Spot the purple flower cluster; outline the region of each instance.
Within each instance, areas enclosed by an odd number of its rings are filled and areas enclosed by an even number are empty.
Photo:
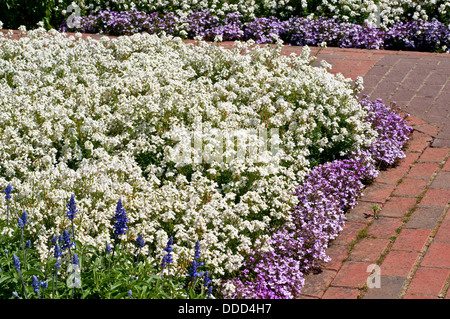
[[[378,132],[378,136],[375,142],[371,145],[370,152],[376,161],[383,165],[393,165],[396,159],[405,157],[405,155],[402,149],[412,131],[412,127],[408,126],[401,116],[395,112],[393,112],[391,108],[385,105],[381,99],[370,101],[365,97],[359,102],[369,108],[369,114],[366,120],[370,122],[373,128]]]
[[[321,17],[312,20],[304,17],[292,17],[284,21],[272,16],[256,18],[251,21],[245,22],[242,15],[238,12],[228,13],[222,21],[208,10],[193,11],[184,19],[172,12],[162,14],[155,12],[149,14],[141,11],[134,10],[118,12],[109,10],[103,10],[96,14],[78,18],[81,26],[73,31],[114,35],[129,35],[140,32],[157,33],[163,32],[176,36],[180,36],[182,31],[186,32],[189,38],[201,36],[203,40],[213,41],[216,36],[221,36],[223,41],[246,40],[253,39],[257,43],[274,43],[279,37],[287,44],[317,46],[324,42],[331,47],[375,49],[414,50],[425,51],[450,51],[450,29],[446,24],[434,19],[430,21],[416,21],[398,22],[387,30],[382,30],[372,26],[339,21],[336,19]],[[65,21],[60,26],[60,31],[70,31]]]
[[[348,48],[380,49],[383,45],[382,32],[376,28],[365,25],[361,25],[350,23],[341,23],[337,20],[333,19],[329,19],[321,17],[313,20],[300,17],[294,17],[282,23],[284,26],[283,41],[296,45],[305,45],[316,46],[325,41],[328,46]]]
[[[441,50],[442,46],[446,46],[448,49],[443,51],[449,51],[448,47],[450,47],[450,28],[446,25],[433,18],[431,21],[415,20],[404,23],[398,22],[391,27],[384,35],[384,47],[387,49],[400,50],[405,49],[405,50],[428,51],[437,51]]]
[[[216,36],[221,36],[223,41],[241,40],[244,36],[242,16],[239,12],[229,13],[225,16],[223,23],[222,23],[217,16],[213,16],[208,10],[203,10],[201,11],[195,11],[191,12],[187,19],[189,33],[188,31],[188,37],[193,38],[201,36],[203,40],[213,41]]]
[[[146,32],[153,34],[154,33],[166,32],[168,34],[177,35],[177,30],[180,24],[180,19],[174,12],[168,12],[161,16],[157,11],[150,14],[141,11],[133,10],[120,12],[108,10],[102,10],[97,14],[93,14],[79,18],[79,28],[73,29],[76,31],[86,33],[96,33],[119,36],[122,35],[131,35],[135,33]],[[72,30],[67,26],[67,22],[63,21],[60,27],[60,32],[66,32]]]
[[[236,288],[235,292],[226,296],[228,298],[255,298],[286,299],[293,298],[299,294],[304,284],[304,275],[320,267],[321,263],[329,261],[326,250],[330,242],[335,239],[344,226],[345,220],[345,212],[354,207],[362,193],[365,186],[364,181],[376,178],[378,171],[376,167],[377,163],[392,164],[394,159],[403,154],[401,150],[411,132],[411,128],[407,126],[406,121],[379,100],[372,102],[365,98],[360,102],[369,108],[369,115],[367,119],[379,134],[377,139],[368,150],[359,150],[355,152],[347,159],[336,160],[314,167],[296,191],[298,198],[298,204],[291,214],[291,222],[283,226],[272,235],[271,242],[273,250],[267,253],[255,252],[246,260],[241,274],[230,281]]]

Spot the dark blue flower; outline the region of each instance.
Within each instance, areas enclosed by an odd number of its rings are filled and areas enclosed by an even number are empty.
[[[27,240],[25,246],[27,248],[31,248],[31,240]]]
[[[43,289],[47,289],[48,287],[48,282],[41,281],[40,284],[41,287],[43,287]]]
[[[61,268],[61,263],[62,263],[60,259],[55,263],[55,269],[56,271],[59,270],[60,266]]]
[[[200,257],[200,244],[198,240],[197,241],[195,245],[195,252],[194,257],[195,259],[199,259]]]
[[[79,266],[79,258],[77,254],[75,252],[73,256],[72,264],[75,265]]]
[[[139,235],[136,240],[137,245],[141,248],[143,248],[145,245],[145,240],[144,240],[142,235]]]
[[[13,256],[13,264],[16,270],[19,271],[20,271],[21,263],[20,264],[20,260],[14,253]]]
[[[168,264],[172,263],[173,262],[173,258],[171,254],[172,250],[173,241],[173,237],[170,237],[167,243],[167,245],[165,249],[163,250],[167,252],[167,254],[163,256],[162,262],[162,266],[163,268]]]
[[[106,245],[106,250],[109,254],[112,250],[111,247],[108,242]]]
[[[69,202],[66,206],[68,209],[67,213],[66,211],[66,216],[71,220],[73,220],[78,212],[78,211],[76,208],[76,204],[75,199],[73,193],[70,198]]]
[[[61,251],[60,246],[59,247],[58,243],[56,243],[54,249],[54,257],[57,258],[61,257],[63,255]]]
[[[117,204],[115,217],[114,215],[113,219],[117,220],[116,221],[113,227],[114,227],[114,233],[117,235],[125,234],[128,229],[127,224],[128,220],[127,218],[125,209],[122,206],[122,202],[120,198]]]
[[[205,271],[203,280],[204,280],[203,286],[204,285],[206,287],[212,282],[209,276],[209,271]]]
[[[60,235],[59,240],[60,243],[62,243],[61,248],[63,250],[67,249],[75,245],[72,241],[71,239],[72,235],[69,234],[67,230],[64,230],[62,235]]]
[[[23,228],[28,222],[27,218],[28,216],[26,211],[24,211],[21,216],[22,217],[18,217],[18,226],[19,228]]]
[[[212,294],[213,287],[211,284],[208,289],[207,299],[211,299],[210,298]]]
[[[23,228],[24,226],[23,220],[19,217],[18,217],[17,221],[18,219],[18,228]]]
[[[199,241],[197,241],[195,247],[194,259],[191,263],[191,267],[189,269],[189,273],[188,273],[191,278],[200,277],[202,276],[202,272],[198,272],[198,267],[202,266],[205,264],[203,263],[198,261],[200,257],[200,246]]]
[[[40,288],[40,282],[36,276],[37,275],[33,275],[32,278],[32,284],[33,290],[37,293],[39,292]]]
[[[11,198],[11,192],[14,190],[10,184],[9,183],[4,191],[5,193],[5,199],[8,200]]]

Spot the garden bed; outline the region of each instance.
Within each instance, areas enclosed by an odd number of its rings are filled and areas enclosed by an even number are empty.
[[[125,298],[129,291],[137,298],[159,298],[199,294],[204,297],[210,294],[218,298],[293,298],[301,291],[304,275],[326,260],[326,246],[337,236],[345,221],[345,211],[354,206],[366,183],[375,178],[379,165],[389,166],[404,155],[401,149],[411,131],[403,119],[381,101],[356,100],[362,83],[330,74],[324,67],[313,67],[308,48],[299,56],[281,56],[280,43],[273,47],[254,46],[251,42],[236,42],[234,50],[226,50],[214,43],[185,44],[180,38],[142,34],[119,38],[94,40],[36,29],[17,41],[1,38],[0,108],[2,116],[0,156],[0,187],[6,191],[6,203],[0,207],[2,243],[10,248],[2,257],[2,290],[7,298],[21,290],[19,279],[23,277],[32,296],[31,281],[53,285],[58,274],[67,280],[67,269],[80,264],[83,292],[77,291],[77,296],[87,298]],[[94,272],[102,274],[102,282],[119,282],[106,292],[96,288]],[[30,247],[27,268],[15,267],[28,239]],[[58,297],[70,297],[72,291],[60,282]],[[111,246],[117,258],[112,268],[108,263]],[[107,269],[115,269],[120,280],[107,276]],[[62,256],[57,252],[56,245],[64,247]],[[58,261],[64,263],[54,273]],[[131,274],[141,280],[128,280]]]

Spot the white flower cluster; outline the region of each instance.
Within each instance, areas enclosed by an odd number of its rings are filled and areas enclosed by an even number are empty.
[[[281,42],[275,48],[237,42],[231,51],[203,42],[187,45],[179,38],[142,34],[118,38],[84,39],[38,28],[16,42],[0,36],[0,188],[4,189],[9,182],[14,188],[11,211],[18,214],[27,209],[30,221],[27,227],[36,240],[42,258],[48,254],[48,240],[70,226],[65,211],[71,194],[75,195],[79,214],[75,220],[76,239],[102,249],[111,241],[116,202],[121,198],[129,220],[129,230],[123,239],[129,249],[139,234],[157,247],[156,254],[149,258],[160,259],[169,237],[174,236],[174,263],[185,268],[192,257],[196,239],[200,240],[203,257],[217,275],[226,274],[239,268],[246,253],[254,249],[269,250],[270,228],[289,221],[289,212],[297,203],[293,193],[311,167],[311,162],[326,153],[338,150],[343,155],[358,147],[370,145],[376,135],[364,119],[368,111],[355,99],[354,87],[350,79],[330,74],[324,68],[312,67],[307,46],[302,55],[281,56]],[[170,158],[177,145],[176,133],[185,130],[194,131],[200,119],[203,130],[237,131],[241,129],[277,130],[280,140],[276,160],[265,161],[259,158],[235,156],[228,161],[220,160],[179,165]],[[6,207],[1,199],[0,218],[6,219]],[[208,141],[203,139],[203,151],[209,147]],[[249,147],[257,147],[249,140]]]

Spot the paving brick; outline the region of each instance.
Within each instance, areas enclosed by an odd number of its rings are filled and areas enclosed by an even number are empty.
[[[406,197],[392,197],[387,201],[385,202],[379,214],[380,216],[389,217],[402,217],[406,215],[414,206],[416,202],[416,198]]]
[[[402,101],[409,102],[415,95],[416,91],[412,89],[407,88],[407,89],[399,87],[391,97],[391,100],[394,101]]]
[[[385,169],[387,170],[381,170],[378,175],[376,179],[377,182],[392,185],[397,185],[399,180],[408,172],[409,168],[409,167],[404,166],[407,164],[402,164],[401,166]]]
[[[437,138],[439,137],[439,136],[432,142],[432,146],[435,147],[446,147],[446,148],[450,147],[450,138],[448,139]]]
[[[443,161],[449,152],[449,149],[445,148],[427,148],[422,154],[419,158],[418,162],[430,162],[439,163]]]
[[[399,218],[383,217],[379,217],[379,219],[374,220],[371,225],[367,228],[367,232],[370,236],[374,236],[376,238],[389,238],[396,234],[396,229],[400,228],[404,222]]]
[[[415,163],[411,168],[407,175],[407,177],[419,178],[428,179],[432,176],[437,169],[438,169],[439,165],[438,163]]]
[[[332,270],[323,270],[317,274],[310,274],[305,277],[305,284],[300,294],[314,297],[321,298],[325,290],[330,284],[336,275],[336,271]]]
[[[427,111],[434,101],[434,97],[419,96],[415,96],[410,102],[408,106],[408,108],[419,111],[423,112]]]
[[[390,251],[385,258],[383,262],[380,267],[383,275],[389,276],[402,277],[406,278],[408,276],[412,269],[419,256],[419,252],[405,251]]]
[[[433,125],[426,123],[424,124],[422,124],[414,126],[414,129],[420,132],[424,133],[433,137],[436,137],[438,134],[440,130],[440,128],[434,125]]]
[[[444,220],[439,227],[439,228],[434,238],[434,242],[439,242],[450,243],[450,220]]]
[[[439,218],[443,212],[443,208],[439,207],[427,207],[419,206],[411,215],[408,221],[405,225],[406,228],[425,229],[433,229],[435,226]]]
[[[419,267],[415,273],[409,286],[406,292],[409,294],[418,295],[439,296],[443,288],[450,273],[450,269],[435,268],[423,267]]]
[[[444,299],[450,299],[450,289],[448,289],[444,297]]]
[[[363,191],[363,195],[361,199],[365,201],[383,204],[390,195],[394,189],[395,186],[393,185],[382,183],[376,181],[368,187]]]
[[[331,260],[327,262],[322,265],[323,269],[335,270],[336,271],[341,267],[344,259],[348,256],[349,246],[345,245],[339,245],[333,244],[327,248],[326,253],[331,259]]]
[[[417,295],[411,294],[407,294],[402,298],[405,299],[440,299],[436,296],[431,296]]]
[[[359,288],[365,284],[368,277],[370,273],[366,271],[371,263],[363,262],[358,262],[348,261],[343,264],[341,268],[332,282],[332,286],[344,287]]]
[[[444,268],[450,268],[450,243],[432,242],[427,251],[421,263],[421,266],[431,267]]]
[[[377,66],[381,66],[388,67],[394,66],[400,60],[400,56],[394,55],[386,55],[382,57],[377,64]]]
[[[432,189],[428,189],[423,198],[420,202],[421,205],[428,206],[437,206],[444,207],[450,200],[450,190]]]
[[[345,215],[348,221],[352,221],[366,223],[370,222],[373,218],[373,210],[372,206],[375,205],[374,203],[362,201],[359,201],[357,205],[353,208],[348,211]],[[379,208],[381,206],[382,208],[382,204],[378,204]]]
[[[392,66],[393,65],[382,65],[376,64],[370,71],[370,75],[373,76],[377,76],[380,78],[382,78],[387,72],[391,70]]]
[[[443,171],[450,171],[450,159],[447,159],[447,160],[443,167],[442,168]]]
[[[385,276],[381,272],[380,281],[380,288],[373,287],[375,288],[369,288],[362,298],[363,299],[397,299],[406,280],[406,278],[399,277]]]
[[[428,123],[417,117],[412,115],[410,115],[410,116],[406,118],[406,120],[409,126],[413,126],[417,125],[428,124]]]
[[[405,157],[401,159],[397,160],[397,162],[399,167],[403,167],[409,170],[410,166],[417,161],[420,155],[420,153],[416,152],[412,152],[408,150],[406,150],[405,153]]]
[[[355,261],[367,262],[376,263],[377,261],[389,245],[390,241],[389,239],[364,238],[363,238],[361,241],[356,244],[350,253],[348,260]]]
[[[436,137],[436,138],[441,139],[450,139],[450,126],[447,125],[441,128],[439,133]]]
[[[425,148],[429,147],[430,144],[432,140],[432,137],[428,135],[418,131],[413,131],[413,132],[410,137],[410,139],[407,143],[407,147],[408,151],[413,152],[417,152],[422,153]]]
[[[423,119],[434,125],[443,126],[446,120],[446,118],[442,116],[443,111],[439,111],[434,108],[434,106],[431,106],[429,110],[428,110],[424,113],[420,115]],[[432,147],[450,147],[449,145],[438,145],[433,141],[432,145],[434,146]]]
[[[439,74],[434,72],[433,71],[427,79],[426,79],[424,83],[427,85],[438,85],[443,86],[448,80],[448,74]]]
[[[431,189],[435,189],[450,190],[450,171],[440,171],[436,176],[432,182],[430,186]]]
[[[357,299],[360,293],[360,291],[358,288],[354,288],[334,287],[329,287],[323,296],[322,299]]]
[[[393,195],[398,196],[412,197],[416,197],[420,195],[425,189],[426,186],[429,180],[410,178],[404,178],[394,191]]]
[[[343,230],[339,234],[338,236],[332,243],[336,245],[347,245],[354,241],[356,238],[359,232],[366,227],[366,223],[347,221],[344,226]]]
[[[419,251],[421,251],[428,239],[430,234],[431,234],[431,230],[427,229],[413,229],[403,228],[391,248],[393,250]]]
[[[422,88],[416,91],[413,92],[416,92],[417,96],[434,97],[438,95],[442,89],[443,88],[442,85],[425,85],[421,87]]]

